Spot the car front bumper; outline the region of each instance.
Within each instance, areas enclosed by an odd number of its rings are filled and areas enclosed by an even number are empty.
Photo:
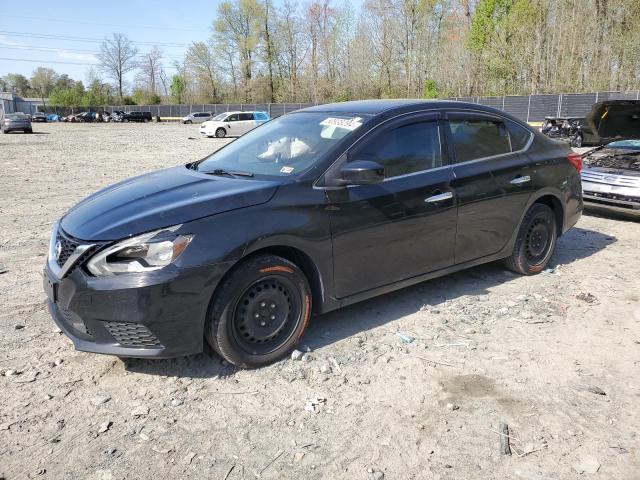
[[[589,181],[583,177],[582,181],[583,193],[583,199],[586,209],[593,210],[607,211],[635,216],[640,216],[640,188],[633,186],[625,186],[618,183],[607,184],[607,183]]]
[[[85,273],[81,267],[76,267],[67,275],[59,281],[47,265],[43,273],[44,288],[47,293],[49,312],[58,326],[71,340],[77,350],[123,357],[154,358],[167,358],[198,353],[203,350],[204,326],[210,298],[217,283],[211,281],[211,269],[174,270],[141,277],[132,274],[125,277],[96,278]]]

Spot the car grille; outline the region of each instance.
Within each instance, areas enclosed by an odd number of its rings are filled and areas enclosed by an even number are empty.
[[[61,247],[61,251],[59,256],[57,257],[56,262],[58,266],[62,267],[73,253],[78,246],[80,244],[68,238],[61,233],[59,228],[56,235],[56,243],[60,241]]]
[[[123,346],[137,348],[162,347],[162,345],[159,341],[144,325],[136,323],[120,322],[105,322],[105,327],[118,343]]]
[[[585,192],[584,197],[586,200],[598,203],[613,204],[624,208],[635,209],[640,209],[640,198],[626,196],[608,193],[590,192]]]
[[[640,187],[640,178],[608,173],[594,172],[587,170],[583,170],[580,175],[584,181],[614,185],[633,187]]]

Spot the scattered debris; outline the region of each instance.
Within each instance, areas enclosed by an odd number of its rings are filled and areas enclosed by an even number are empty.
[[[577,293],[576,298],[579,300],[583,301],[587,303],[592,304],[598,303],[597,299],[593,294],[589,293],[582,292],[578,294]]]
[[[185,457],[185,463],[190,464],[191,464],[193,460],[196,456],[197,454],[194,452],[189,452]]]
[[[301,361],[304,354],[302,351],[295,349],[291,354],[291,360],[294,361]]]
[[[586,456],[571,466],[576,472],[580,474],[585,473],[593,474],[597,473],[600,468],[601,464],[594,458],[590,456]]]
[[[587,391],[597,395],[605,396],[607,395],[605,391],[600,388],[596,386],[588,386],[587,389]]]
[[[305,455],[305,452],[303,451],[298,451],[294,454],[293,460],[297,463],[301,461]]]
[[[111,396],[95,396],[97,397],[93,397],[90,401],[92,405],[97,406],[104,404],[110,401],[111,400]]]
[[[135,408],[131,411],[131,415],[135,417],[148,415],[150,411],[149,407],[141,405]]]
[[[258,472],[254,475],[258,478],[260,478],[263,473],[284,453],[284,451],[279,449],[275,456]]]
[[[452,403],[447,403],[446,408],[451,411],[455,411],[460,409],[461,408],[457,405]]]
[[[500,422],[498,430],[500,434],[500,453],[504,455],[511,455],[510,441],[509,430],[508,424],[504,423],[505,422]]]
[[[110,421],[105,421],[100,424],[98,429],[98,433],[104,433],[108,431],[112,425],[112,422]]]
[[[304,406],[304,410],[309,412],[316,413],[320,410],[321,405],[325,404],[327,400],[323,397],[312,397],[314,398],[307,399],[307,400]]]
[[[399,337],[402,342],[408,344],[412,343],[415,339],[415,338],[404,333],[400,331],[396,331],[395,334],[395,335]]]

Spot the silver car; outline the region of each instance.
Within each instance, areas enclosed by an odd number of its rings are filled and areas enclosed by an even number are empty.
[[[202,123],[211,119],[214,113],[211,112],[194,112],[182,118],[182,122],[185,124]]]
[[[585,208],[596,210],[602,210],[640,217],[640,140],[629,139],[612,142],[604,146],[596,148],[583,154],[583,167],[581,174]]]
[[[21,113],[11,113],[7,114],[0,114],[0,133],[8,133],[12,131],[22,131],[25,133],[33,133],[32,128],[31,121],[28,115]]]

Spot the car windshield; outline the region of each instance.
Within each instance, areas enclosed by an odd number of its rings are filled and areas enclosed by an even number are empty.
[[[7,114],[6,117],[7,118],[11,120],[20,120],[25,119],[27,118],[26,114],[20,113],[17,113],[13,114]]]
[[[329,113],[308,113],[303,112],[286,115],[268,122],[246,134],[201,162],[197,167],[199,171],[212,173],[217,170],[232,171],[239,171],[257,175],[282,176],[296,176],[311,168],[327,151],[345,137],[361,127],[367,120],[356,115],[337,115]]]
[[[632,150],[640,150],[640,139],[630,139],[632,140],[627,140],[615,141],[607,144],[607,148],[625,149]]]
[[[225,113],[227,112],[220,114],[212,118],[213,121],[221,121],[225,119],[228,114],[229,113]]]

